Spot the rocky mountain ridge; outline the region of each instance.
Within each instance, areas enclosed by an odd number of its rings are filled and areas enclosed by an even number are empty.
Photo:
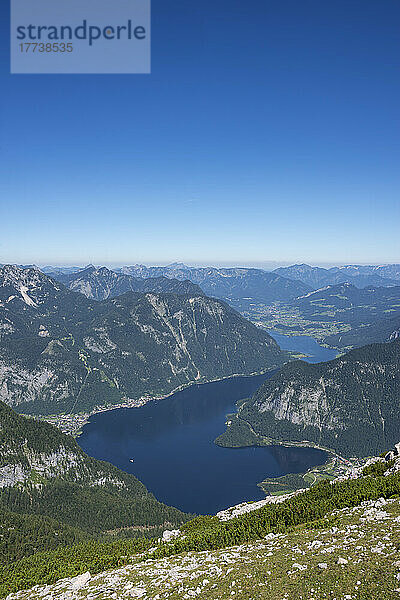
[[[333,267],[332,270],[338,270],[349,273],[352,275],[357,274],[377,274],[383,277],[388,277],[396,280],[400,280],[400,264],[393,263],[395,264],[371,265],[346,265],[339,267]]]

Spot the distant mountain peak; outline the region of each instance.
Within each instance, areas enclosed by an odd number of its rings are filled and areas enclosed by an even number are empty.
[[[189,267],[183,263],[179,262],[175,262],[168,265],[167,266],[167,267],[171,267],[183,269],[189,269]]]
[[[107,267],[106,266],[102,266],[100,267],[95,267],[93,268],[93,272],[100,274],[104,274],[118,276],[115,272],[111,270]]]
[[[16,285],[22,284],[24,285],[29,284],[33,285],[41,281],[50,281],[48,277],[45,275],[36,267],[23,268],[16,265],[11,265],[7,264],[0,268],[0,286],[4,287],[6,285]]]

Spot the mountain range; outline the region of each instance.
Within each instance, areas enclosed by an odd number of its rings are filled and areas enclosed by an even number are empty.
[[[129,292],[120,296],[100,302],[71,291],[39,270],[5,266],[0,271],[0,399],[22,413],[35,414],[51,414],[89,412],[97,408],[141,403],[150,397],[161,396],[192,383],[199,383],[239,374],[250,374],[275,368],[283,363],[285,356],[273,339],[220,300],[209,298],[198,292],[184,295]]]
[[[273,273],[284,278],[302,282],[310,288],[315,290],[325,286],[343,283],[349,283],[360,288],[375,286],[379,287],[397,285],[400,280],[400,264],[372,265],[352,265],[336,266],[329,268],[318,267],[303,263],[278,268],[273,271],[267,271],[260,269],[239,268],[229,269],[210,267],[190,267],[182,263],[175,263],[165,266],[156,266],[150,267],[143,265],[126,266],[121,268],[113,268],[112,271],[124,273],[139,278],[159,277],[163,276],[171,278],[192,280],[199,285],[210,277],[214,279],[220,274],[230,276],[236,271],[246,274],[250,277],[258,273]],[[79,267],[62,267],[44,266],[41,270],[52,277],[57,278],[64,275],[73,274],[86,269]],[[33,265],[22,267],[30,269]]]
[[[142,597],[155,580],[160,589],[175,574],[180,554],[179,577],[190,562],[198,572],[193,553],[201,549],[208,562],[218,548],[223,569],[211,564],[210,579],[202,577],[201,586],[183,581],[177,595],[213,597],[221,573],[250,541],[258,560],[262,541],[266,546],[261,585],[273,573],[283,572],[276,593],[304,569],[306,576],[294,590],[297,598],[311,574],[324,572],[341,529],[355,535],[355,523],[337,526],[346,506],[354,519],[354,507],[371,500],[374,513],[399,491],[399,444],[387,458],[376,458],[352,480],[319,483],[306,492],[266,502],[262,507],[240,505],[238,516],[227,510],[227,523],[216,517],[199,517],[183,525],[190,517],[157,501],[139,480],[115,467],[87,456],[73,439],[48,424],[15,412],[37,415],[86,412],[128,403],[132,405],[192,383],[283,367],[250,398],[240,402],[236,415],[229,415],[226,431],[216,442],[227,447],[279,444],[307,445],[328,448],[344,457],[375,455],[395,445],[400,437],[400,286],[359,288],[347,282],[312,291],[310,286],[275,275],[268,279],[253,270],[223,269],[188,275],[185,265],[170,266],[176,277],[155,272],[127,273],[92,267],[73,273],[54,273],[53,279],[34,267],[7,266],[0,268],[0,596],[38,584],[47,586],[17,597],[75,598],[96,572],[109,571],[92,586],[88,597],[113,595],[117,581],[123,597]],[[353,328],[336,339],[337,345],[363,340],[388,342],[364,346],[326,363],[285,362],[287,357],[267,333],[249,322],[223,301],[205,295],[206,289],[226,293],[231,302],[248,301],[245,290],[254,294],[281,293],[309,319],[327,318],[351,324]],[[336,555],[328,590],[340,576],[349,560]],[[239,581],[241,598],[253,597],[261,586],[245,588],[248,574]],[[378,583],[384,563],[376,563],[376,542],[383,525],[370,543]],[[240,575],[239,571],[226,587],[217,588],[222,597],[230,597]],[[286,537],[298,526],[299,537],[290,542],[293,551],[288,564]],[[161,540],[125,539],[161,535],[164,529],[182,527]],[[283,543],[277,566],[264,564],[276,550],[275,543]],[[324,548],[318,532],[336,537]],[[320,563],[312,565],[313,556],[322,546]],[[364,545],[368,518],[363,520],[361,540]],[[128,579],[137,566],[139,570],[135,585]],[[53,587],[49,586],[62,577],[74,577]],[[174,555],[172,562],[152,562]],[[294,285],[304,289],[293,297]],[[134,556],[135,566],[124,567]],[[308,551],[309,567],[302,564]],[[150,564],[155,565],[147,584]],[[348,552],[348,536],[343,547]]]
[[[400,264],[393,263],[395,264],[375,265],[347,265],[339,267],[332,268],[347,273],[351,275],[368,275],[373,274],[378,275],[382,277],[390,278],[396,280],[400,280]]]
[[[284,277],[300,281],[314,289],[318,289],[325,286],[335,285],[343,283],[348,283],[360,288],[371,286],[381,287],[386,286],[399,285],[400,277],[400,265],[370,266],[353,266],[333,267],[329,269],[318,267],[313,267],[307,264],[299,264],[286,267],[277,268],[274,272]]]
[[[186,286],[190,294],[189,282],[199,286],[206,295],[223,299],[239,310],[245,310],[255,303],[270,304],[291,302],[297,297],[327,286],[334,286],[347,283],[357,288],[398,286],[400,281],[400,265],[364,266],[350,265],[328,269],[302,264],[278,268],[271,272],[260,269],[241,268],[191,267],[181,263],[175,263],[165,266],[157,266],[133,265],[111,270],[104,267],[96,268],[91,265],[83,269],[72,267],[44,267],[43,271],[64,284],[72,290],[78,291],[90,298],[101,300],[116,296],[128,291],[185,293]],[[180,290],[175,281],[187,282],[185,286]],[[170,288],[166,280],[175,280]]]
[[[275,302],[286,302],[313,289],[304,283],[283,277],[277,273],[268,272],[260,269],[244,268],[189,267],[180,263],[163,267],[147,267],[143,265],[135,265],[122,268],[122,273],[144,278],[167,277],[182,280],[187,279],[200,286],[206,295],[223,299],[239,309],[251,302],[261,302],[267,304]]]
[[[84,269],[70,274],[60,273],[54,273],[53,278],[67,286],[72,291],[80,292],[88,298],[99,300],[103,300],[121,295],[130,291],[149,293],[171,293],[183,295],[187,294],[196,295],[204,295],[200,287],[188,280],[180,280],[168,278],[163,276],[159,277],[143,279],[120,273],[117,273],[105,267],[97,268],[91,265]]]
[[[332,449],[347,457],[378,454],[395,443],[399,439],[400,417],[400,338],[389,343],[364,346],[326,363],[310,364],[300,361],[288,363],[276,374],[265,382],[252,398],[242,403],[236,415],[232,418],[226,431],[218,440],[221,445],[237,447],[255,444],[266,445],[276,442],[312,444]]]

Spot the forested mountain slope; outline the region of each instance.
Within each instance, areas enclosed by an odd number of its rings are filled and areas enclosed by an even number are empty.
[[[338,321],[356,327],[373,323],[388,316],[400,315],[400,286],[386,287],[371,287],[363,289],[359,289],[352,285],[347,283],[338,285],[325,287],[297,298],[291,304],[299,309],[303,317],[310,320]]]
[[[343,348],[358,347],[369,344],[390,341],[400,337],[400,314],[396,316],[390,316],[379,320],[369,325],[365,325],[355,328],[350,331],[340,334],[330,336],[325,339],[326,343],[336,348]]]
[[[344,456],[366,456],[379,453],[398,441],[400,434],[400,338],[390,343],[366,346],[352,351],[345,355],[326,363],[310,364],[300,361],[289,363],[263,384],[253,397],[242,404],[225,433],[217,440],[221,445],[238,446],[254,443],[267,444],[274,440],[300,443],[306,440],[315,444],[333,449]]]
[[[32,414],[50,414],[88,412],[96,408],[140,401],[144,397],[163,395],[183,386],[239,374],[249,374],[282,365],[285,356],[271,337],[264,331],[256,327],[223,302],[197,294],[193,295],[128,293],[99,303],[72,291],[35,269],[24,270],[14,266],[5,266],[0,271],[0,399],[22,412]]]
[[[333,267],[329,270],[334,271],[339,271],[343,273],[349,274],[353,276],[364,275],[377,275],[381,277],[388,278],[395,280],[400,281],[400,264],[396,263],[391,264],[377,265],[348,265],[337,267]]]
[[[83,540],[91,535],[122,527],[162,525],[166,522],[181,523],[187,518],[182,512],[158,502],[135,477],[120,470],[108,463],[91,458],[83,452],[72,437],[65,435],[49,424],[19,415],[0,401],[0,521],[7,523],[13,522],[12,538],[16,536],[21,544],[27,548],[29,539],[34,548],[43,535],[41,528],[45,528],[47,532],[45,536],[50,542],[49,548],[54,547],[54,536],[60,536],[63,543]],[[8,511],[19,513],[19,517],[13,516]],[[35,527],[39,528],[38,535],[35,539]],[[38,517],[48,517],[54,520],[43,520]],[[21,548],[14,548],[17,555]],[[46,544],[45,538],[40,544]]]

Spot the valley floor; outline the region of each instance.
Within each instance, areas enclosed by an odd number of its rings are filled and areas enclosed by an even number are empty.
[[[245,310],[241,311],[243,316],[256,324],[266,329],[271,333],[276,333],[291,336],[305,335],[314,338],[323,346],[328,346],[324,342],[326,337],[340,333],[344,333],[350,330],[351,326],[336,319],[333,312],[330,319],[324,320],[324,316],[321,312],[320,318],[311,320],[303,316],[298,308],[288,305],[280,303],[276,303],[272,305],[266,305],[259,303],[251,305]]]
[[[366,502],[355,508],[338,511],[312,525],[298,527],[288,534],[269,534],[260,541],[215,551],[193,552],[156,560],[137,561],[127,566],[92,577],[88,573],[75,578],[61,581],[56,584],[10,595],[7,600],[117,600],[137,598],[144,600],[189,600],[194,597],[209,600],[225,600],[230,597],[239,600],[390,600],[400,598],[400,500],[382,500]]]

